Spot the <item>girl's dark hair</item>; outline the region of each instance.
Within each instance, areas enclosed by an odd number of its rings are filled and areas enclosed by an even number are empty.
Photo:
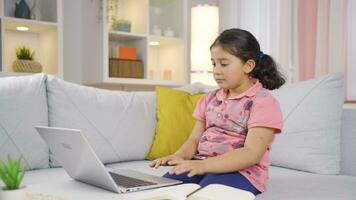
[[[275,62],[272,57],[268,55],[261,52],[259,43],[256,39],[250,32],[244,30],[233,28],[235,29],[229,29],[222,32],[213,43],[210,48],[211,49],[215,46],[220,46],[222,49],[239,58],[244,62],[246,62],[250,59],[254,60],[256,64],[255,68],[250,72],[250,76],[259,80],[264,88],[271,90],[278,88],[284,84],[285,80],[282,74],[278,71],[277,66]]]

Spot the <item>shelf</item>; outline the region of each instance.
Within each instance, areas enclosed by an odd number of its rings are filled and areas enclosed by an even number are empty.
[[[154,80],[144,79],[126,78],[107,78],[104,82],[103,84],[116,84],[135,85],[151,85],[170,86],[181,86],[185,84],[177,82],[165,80]]]
[[[152,0],[150,1],[152,5],[159,6],[172,4],[173,1],[173,4],[175,0]]]
[[[164,0],[160,1],[152,0],[126,0],[114,1],[102,0],[103,13],[102,20],[99,24],[99,33],[95,34],[102,37],[102,45],[98,47],[97,43],[89,48],[85,49],[84,57],[92,57],[92,55],[98,55],[100,63],[96,62],[87,62],[87,72],[83,77],[83,83],[90,85],[120,89],[127,88],[135,89],[148,88],[152,89],[156,85],[171,87],[180,86],[188,83],[187,69],[189,65],[189,59],[187,44],[187,0]],[[119,47],[132,47],[136,48],[137,58],[143,61],[144,76],[142,79],[113,77],[109,77],[109,58],[113,57]],[[128,20],[131,24],[131,32],[116,31],[111,28],[113,20]],[[167,31],[169,26],[174,32],[174,37],[169,37],[154,35],[151,32],[153,24]],[[156,41],[160,44],[155,46],[148,43],[151,41]],[[87,45],[94,37],[89,38],[84,38]],[[87,18],[82,20],[89,20]]]
[[[2,34],[2,47],[4,50],[2,54],[2,64],[3,68],[0,70],[7,72],[12,72],[12,64],[16,59],[15,49],[22,45],[29,47],[31,51],[35,51],[34,60],[40,62],[43,68],[43,72],[55,75],[61,73],[61,70],[59,64],[58,52],[58,48],[60,44],[58,44],[58,27],[57,23],[51,22],[39,21],[19,18],[11,17],[1,17],[3,33]],[[15,28],[19,26],[25,26],[30,29],[27,31],[19,31]]]
[[[156,27],[162,30],[162,34],[169,26],[173,31],[175,36],[181,37],[183,38],[185,34],[184,25],[187,19],[183,13],[187,13],[186,5],[187,1],[177,0],[149,0],[149,8],[150,12],[149,13],[150,21],[149,26],[150,34],[153,34],[153,30]]]
[[[343,108],[346,109],[356,109],[356,103],[344,103]]]
[[[135,33],[128,32],[116,31],[110,31],[109,34],[109,40],[131,40],[144,39],[147,37],[143,34]]]
[[[174,45],[183,43],[185,41],[181,38],[173,37],[167,37],[161,36],[151,35],[149,36],[150,42],[155,41],[155,42],[159,42],[159,45]]]
[[[27,4],[30,10],[30,15],[31,19],[35,18],[35,19],[48,22],[57,22],[61,20],[61,19],[57,18],[62,15],[61,13],[63,0],[35,0],[37,1],[31,0],[26,0],[26,4]],[[15,3],[20,1],[16,0],[17,1],[11,0],[1,0],[2,12],[2,16],[15,18],[15,10],[16,6]]]
[[[1,36],[0,65],[1,63],[0,72],[7,73],[24,74],[20,72],[13,72],[12,66],[14,61],[17,60],[16,53],[16,49],[21,46],[25,46],[35,53],[33,59],[42,65],[42,72],[54,75],[59,77],[63,77],[63,26],[62,10],[63,6],[63,0],[46,0],[26,1],[29,7],[34,9],[30,19],[20,18],[15,17],[15,4],[19,1],[4,0],[0,0],[0,4]],[[20,31],[15,28],[23,26],[29,29],[26,31]]]
[[[118,7],[116,19],[118,20],[123,19],[130,21],[131,25],[131,32],[136,33],[146,34],[148,29],[147,23],[148,15],[148,10],[146,9],[148,6],[148,1],[146,0],[119,0],[118,2],[117,0]]]
[[[33,73],[19,72],[0,72],[0,77],[4,77],[17,76],[23,76],[30,75],[34,75],[37,73]]]
[[[50,30],[55,30],[57,27],[57,23],[41,21],[31,20],[18,18],[10,17],[2,17],[3,23],[4,21],[4,26],[5,30],[10,30],[17,31],[16,28],[16,27],[21,26],[25,26],[29,28],[29,29],[30,30],[25,32],[37,33],[41,33],[46,32]]]

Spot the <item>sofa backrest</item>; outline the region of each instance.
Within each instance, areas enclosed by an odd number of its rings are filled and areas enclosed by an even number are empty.
[[[16,159],[21,157],[21,164],[27,169],[31,170],[49,167],[49,151],[47,145],[38,134],[33,126],[36,125],[48,125],[48,117],[46,91],[46,75],[42,74],[37,74],[32,76],[8,77],[0,78],[0,160],[7,160],[8,155],[11,155],[12,159]]]
[[[356,176],[356,147],[353,145],[356,144],[356,109],[342,109],[341,107],[343,100],[343,75],[339,73],[330,74],[306,81],[292,84],[286,84],[281,88],[273,91],[273,93],[280,103],[286,123],[282,134],[276,137],[276,141],[272,146],[271,160],[273,165],[317,173],[326,174],[340,174]],[[200,84],[193,84],[182,89],[193,94],[200,92],[208,92],[214,89]]]
[[[112,91],[83,86],[67,82],[49,75],[47,81],[48,114],[49,126],[71,128],[81,130],[100,159],[104,164],[133,160],[140,160],[144,159],[151,145],[154,135],[156,123],[156,96],[154,92],[136,92]],[[51,166],[58,166],[58,164],[51,158]]]
[[[344,100],[344,78],[342,73],[332,73],[312,79],[291,84],[284,84],[281,88],[271,91],[279,103],[283,114],[283,128],[281,134],[276,137],[272,146],[270,157],[272,165],[320,174],[340,174],[340,165],[341,155],[340,151],[342,107]]]
[[[341,142],[341,170],[339,174],[356,176],[356,142],[356,108],[344,108],[343,110],[342,121]]]
[[[154,92],[132,92],[110,91],[103,90],[81,86],[69,83],[53,77],[49,77],[46,83],[49,108],[49,126],[71,126],[71,128],[92,129],[96,132],[107,132],[115,137],[113,141],[110,135],[93,135],[91,140],[95,143],[95,147],[105,163],[136,159],[143,159],[148,151],[154,136],[154,131],[156,123],[155,106],[156,97]],[[340,173],[344,175],[351,175],[356,176],[356,145],[356,109],[348,108],[343,109],[341,125],[342,125],[340,142],[341,146],[341,154]],[[210,91],[203,88],[197,89],[194,86],[191,92],[188,88],[184,88],[192,93],[204,91]],[[109,158],[105,149],[115,149],[116,154]],[[120,130],[121,126],[128,133],[132,133],[125,135],[122,131],[117,133],[114,129]],[[36,148],[32,148],[26,152],[36,154]],[[38,125],[38,122],[32,122],[29,120],[23,123],[33,123],[32,126]],[[0,135],[0,143],[4,138],[4,134]],[[8,151],[7,147],[3,147],[2,152]],[[101,106],[89,111],[90,107]],[[48,164],[41,166],[33,167],[33,169],[43,167]],[[69,106],[78,107],[75,111]],[[48,125],[46,119],[42,125]],[[0,109],[1,113],[6,107],[2,107]],[[105,141],[109,142],[107,143],[111,146],[105,146]],[[107,119],[100,119],[100,117],[106,117]],[[86,125],[81,127],[84,121]],[[122,155],[116,155],[118,151]],[[2,104],[10,106],[13,104]],[[130,117],[124,115],[130,114]],[[88,101],[84,101],[88,97]],[[138,118],[135,122],[134,118]],[[107,126],[108,123],[112,125]]]

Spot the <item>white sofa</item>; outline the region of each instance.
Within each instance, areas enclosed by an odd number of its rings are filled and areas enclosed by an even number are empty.
[[[67,182],[74,183],[71,179],[51,156],[48,148],[33,128],[34,125],[44,125],[82,129],[101,160],[112,168],[130,168],[157,175],[163,175],[169,167],[162,167],[156,170],[148,167],[148,162],[145,158],[153,141],[156,122],[156,97],[154,92],[133,92],[109,91],[81,86],[69,83],[53,77],[41,74],[26,76],[0,78],[0,159],[5,159],[9,153],[15,156],[22,155],[26,165],[31,171],[27,172],[24,181],[24,185],[55,185],[59,183],[63,184]],[[342,76],[338,74],[333,74],[313,80],[284,87],[273,93],[280,102],[285,121],[285,129],[277,138],[272,148],[270,174],[266,192],[257,196],[258,200],[266,199],[275,200],[311,199],[332,200],[347,200],[356,199],[356,122],[356,109],[342,109]],[[199,85],[192,85],[181,88],[191,93],[210,90]],[[85,193],[76,195],[74,199],[85,199]],[[103,195],[101,199],[107,199]]]

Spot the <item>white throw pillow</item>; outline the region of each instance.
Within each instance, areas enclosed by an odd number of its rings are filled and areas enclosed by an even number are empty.
[[[110,163],[131,160],[139,160],[144,159],[151,145],[154,136],[156,123],[156,96],[154,92],[135,92],[113,91],[106,90],[82,86],[74,84],[49,76],[48,75],[47,86],[49,117],[49,126],[58,127],[81,129],[96,153],[103,163]],[[51,166],[59,166],[55,161]]]
[[[340,167],[340,140],[341,122],[343,99],[343,75],[340,73],[335,73],[310,80],[283,86],[279,89],[272,92],[280,104],[284,119],[284,126],[281,134],[277,136],[272,146],[271,156],[271,164],[273,165],[321,174],[335,174],[339,173]]]
[[[215,86],[212,86],[206,85],[202,83],[198,82],[195,83],[186,85],[185,85],[181,87],[174,89],[185,91],[191,94],[204,93],[208,93],[217,89],[219,87]]]
[[[48,117],[46,91],[45,81],[47,76],[43,74],[36,74],[36,75],[13,77],[4,77],[0,78],[0,160],[7,160],[9,153],[13,159],[19,158],[22,155],[22,163],[26,169],[30,169],[49,168],[49,151],[46,144],[34,128],[35,125],[39,125],[48,126]]]

